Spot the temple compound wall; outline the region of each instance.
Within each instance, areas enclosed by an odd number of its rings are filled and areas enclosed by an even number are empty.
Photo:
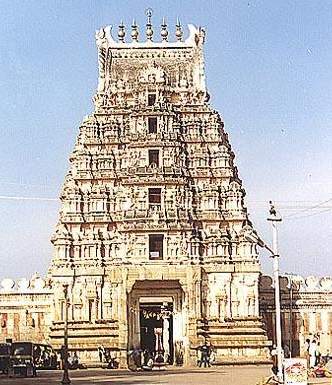
[[[29,280],[25,278],[21,279],[16,282],[9,278],[1,280],[0,293],[0,312],[1,338],[0,343],[8,339],[15,341],[31,341],[41,343],[49,343],[49,333],[53,318],[53,292],[49,284],[46,280],[39,277],[39,275],[35,275]]]
[[[280,282],[282,313],[282,339],[283,347],[290,350],[293,356],[304,356],[306,339],[315,340],[320,343],[320,351],[322,355],[332,353],[332,277],[326,277],[320,278],[311,276],[306,278],[295,275],[280,278]],[[0,288],[0,301],[1,343],[10,338],[16,341],[30,341],[48,344],[51,343],[50,333],[54,328],[54,297],[52,285],[47,280],[35,275],[30,280],[22,279],[16,282],[10,279],[3,279]],[[260,315],[263,321],[269,340],[275,342],[274,288],[271,277],[262,275],[260,279],[259,294]],[[181,291],[176,281],[169,281],[161,288],[159,282],[150,280],[150,296],[156,299],[156,295],[169,295],[175,303],[174,324],[174,341],[179,341],[184,327],[183,322],[187,322],[187,319],[180,319],[179,315],[175,315],[181,304]],[[126,324],[133,325],[132,319],[138,315],[138,301],[145,289],[137,282],[131,298],[132,305],[128,310]],[[85,323],[85,327],[89,326],[96,333],[102,333],[108,322],[104,319],[99,319],[94,315],[91,320]],[[105,347],[109,346],[110,338],[98,336],[98,340],[102,340]],[[71,333],[81,323],[77,320],[72,320],[71,327]],[[129,332],[135,340],[135,331],[131,328]],[[77,346],[71,343],[69,348],[74,351]],[[139,344],[137,331],[135,344]],[[85,351],[80,351],[83,360]],[[63,287],[58,289],[63,293]],[[214,321],[220,321],[218,317]],[[174,276],[178,275],[174,271]],[[224,314],[220,313],[220,317]]]
[[[153,41],[154,31],[149,14],[145,30],[146,41],[139,41],[139,27],[134,23],[129,34],[122,23],[118,29],[118,41],[114,40],[109,26],[96,32],[99,73],[97,92],[94,97],[94,112],[83,119],[70,160],[70,167],[65,179],[60,197],[62,204],[53,238],[54,253],[47,277],[52,291],[51,318],[48,339],[55,348],[59,349],[63,341],[65,305],[63,285],[69,285],[69,347],[78,353],[82,361],[98,360],[97,350],[100,345],[115,351],[122,365],[126,365],[128,351],[137,348],[148,350],[153,356],[162,354],[165,362],[195,365],[199,345],[208,339],[216,351],[216,363],[237,362],[267,362],[269,344],[259,316],[258,288],[260,268],[256,244],[249,235],[255,233],[244,202],[245,192],[234,161],[234,155],[221,117],[210,105],[205,79],[203,48],[205,39],[205,30],[189,25],[189,37],[184,40],[182,26],[177,22],[175,41],[170,41],[166,22],[161,25],[161,42]]]
[[[323,356],[332,352],[332,277],[322,277],[320,278],[312,276],[305,278],[298,275],[289,275],[280,278],[281,313],[282,325],[282,342],[284,349],[291,352],[293,356],[304,356],[305,350],[305,341],[314,339],[320,343],[320,351]],[[268,276],[262,276],[260,280],[260,312],[268,334],[269,340],[276,341],[275,332],[274,288],[272,284],[272,278]]]

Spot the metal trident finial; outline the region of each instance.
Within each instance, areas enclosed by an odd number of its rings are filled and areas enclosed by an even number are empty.
[[[145,12],[145,13],[147,17],[146,32],[146,36],[148,41],[152,41],[153,31],[151,22],[151,18],[153,11],[151,8],[147,8]]]
[[[147,24],[151,25],[151,18],[153,13],[153,9],[151,8],[147,8],[145,11],[145,13],[147,17]]]

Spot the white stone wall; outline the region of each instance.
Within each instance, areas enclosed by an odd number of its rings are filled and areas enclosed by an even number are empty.
[[[0,304],[1,338],[3,343],[7,339],[11,339],[18,341],[33,341],[43,343],[49,343],[49,329],[53,319],[52,315],[53,295],[52,289],[47,282],[36,274],[29,280],[25,278],[21,279],[16,282],[9,278],[1,280],[0,293]]]
[[[295,347],[294,354],[304,356],[306,347],[305,344],[306,339],[315,340],[320,343],[320,350],[323,355],[332,352],[332,341],[331,337],[332,323],[332,277],[322,277],[322,278],[311,276],[307,278],[293,275],[281,278],[281,286],[282,324],[283,328],[282,330],[283,342],[289,347],[291,338]],[[272,278],[264,276],[261,280],[260,291],[260,313],[267,321],[267,328],[272,339],[274,333],[275,326],[274,297],[274,289],[272,285]],[[292,328],[289,321],[292,320]]]

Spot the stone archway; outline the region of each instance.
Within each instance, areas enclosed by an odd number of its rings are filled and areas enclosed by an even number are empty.
[[[187,333],[186,328],[186,319],[187,315],[184,306],[185,296],[181,286],[178,280],[137,280],[134,284],[128,296],[128,346],[129,350],[136,348],[142,349],[153,345],[153,326],[160,327],[162,331],[162,343],[165,355],[169,355],[168,363],[172,363],[178,360],[178,348],[179,344],[184,347],[184,342]],[[145,316],[152,319],[143,324]],[[143,326],[148,329],[144,333],[142,327]],[[145,338],[148,338],[149,343]]]

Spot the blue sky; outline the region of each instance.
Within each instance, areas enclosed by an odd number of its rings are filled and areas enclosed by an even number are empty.
[[[94,38],[95,30],[109,24],[117,25],[122,19],[128,27],[134,17],[142,27],[145,21],[144,8],[154,8],[153,23],[159,27],[162,16],[166,16],[172,31],[178,15],[183,24],[191,23],[206,27],[207,35],[205,50],[207,80],[212,105],[222,114],[236,157],[236,162],[247,193],[247,201],[251,218],[263,238],[270,242],[270,229],[266,219],[269,199],[277,201],[284,219],[280,227],[281,270],[305,274],[332,275],[330,260],[332,231],[332,200],[317,208],[310,208],[332,198],[332,138],[331,134],[332,118],[332,2],[316,0],[178,1],[144,1],[78,0],[46,1],[2,0],[0,6],[1,12],[0,37],[0,196],[51,198],[58,197],[80,122],[84,116],[92,111],[92,99],[97,83],[97,59]],[[49,240],[57,220],[58,202],[50,200],[17,200],[0,198],[0,241],[1,277],[15,277],[28,276],[37,271],[45,274],[52,254],[52,248]],[[264,271],[269,271],[270,262],[263,253],[261,258]]]

